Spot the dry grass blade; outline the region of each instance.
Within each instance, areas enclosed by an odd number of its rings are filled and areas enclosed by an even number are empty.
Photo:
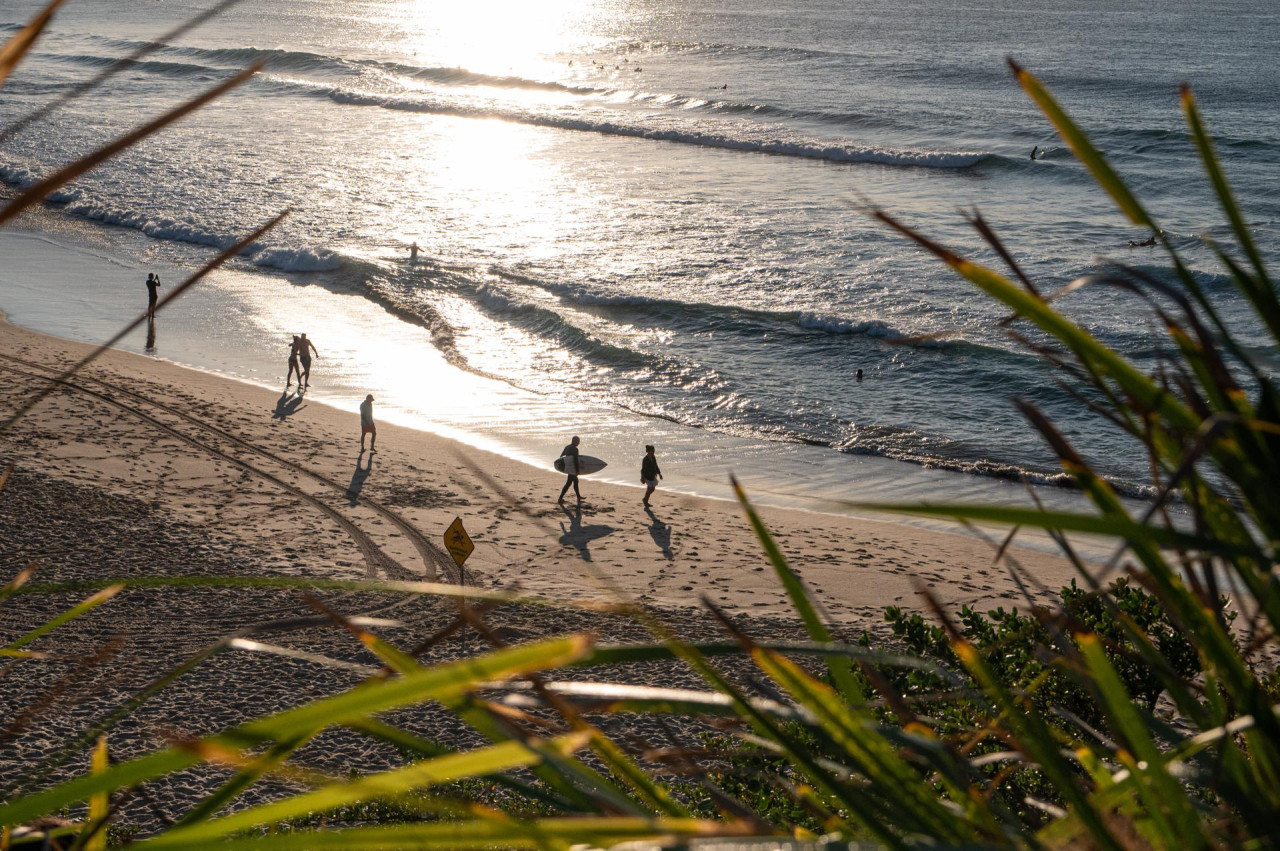
[[[1028,291],[1035,295],[1041,295],[1024,271],[981,214],[975,209],[972,215],[965,215],[965,218],[969,223],[997,253]]]
[[[121,340],[129,333],[144,323],[148,316],[144,313],[116,334],[66,370],[25,403],[0,426],[0,433],[4,433],[42,401],[60,388],[62,384]],[[287,216],[289,211],[280,214],[223,252],[183,282],[156,305],[157,312],[180,295],[188,288],[235,256],[275,227]]]
[[[72,87],[69,91],[35,109],[0,132],[0,144],[8,141],[27,127],[97,88],[103,83],[120,72],[132,67],[140,60],[209,20],[223,13],[244,0],[221,0],[223,1],[154,39],[145,43],[130,54],[117,60],[89,79]]]
[[[261,70],[261,63],[249,67],[224,82],[150,122],[120,137],[90,154],[64,167],[48,177],[20,192],[0,212],[0,226],[12,219],[25,209],[44,200],[49,194],[123,151],[235,88]]]
[[[65,0],[54,0],[2,47],[0,47],[0,87],[5,80],[34,44],[50,21],[54,13]]]

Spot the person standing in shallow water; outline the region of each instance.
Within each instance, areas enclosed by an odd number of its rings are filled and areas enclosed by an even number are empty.
[[[160,285],[160,280],[157,274],[150,273],[147,278],[146,285],[148,292],[148,300],[147,317],[154,320],[156,307],[158,299],[158,289]]]
[[[650,498],[657,486],[657,481],[663,478],[661,471],[656,460],[655,447],[651,445],[645,445],[646,454],[642,460],[641,473],[641,482],[646,485],[646,491],[642,501],[646,509],[650,504]]]
[[[295,373],[297,374],[299,387],[302,383],[302,375],[299,363],[299,350],[300,344],[298,335],[293,335],[288,361],[288,373],[286,385],[286,390],[292,382]]]
[[[359,406],[361,421],[361,443],[360,450],[363,454],[365,448],[364,443],[366,434],[370,436],[370,454],[376,453],[376,429],[373,418],[373,406],[374,398],[370,393]]]
[[[582,497],[579,489],[578,476],[580,453],[578,447],[581,441],[579,436],[574,436],[569,444],[562,450],[561,457],[566,458],[565,467],[567,478],[558,498],[558,503],[563,504],[565,495],[571,485],[578,500],[582,502]],[[572,457],[572,461],[567,460]]]
[[[318,358],[318,351],[307,337],[304,331],[298,338],[298,350],[302,368],[299,381],[300,386],[309,387],[309,377],[311,366],[311,353],[314,352]]]

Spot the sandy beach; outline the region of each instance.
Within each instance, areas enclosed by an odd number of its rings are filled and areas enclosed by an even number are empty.
[[[174,575],[291,576],[333,579],[428,580],[521,591],[569,602],[613,600],[597,577],[654,610],[688,638],[711,639],[721,635],[698,602],[704,596],[734,614],[756,636],[795,640],[804,636],[740,510],[734,503],[657,492],[651,514],[639,502],[644,490],[583,480],[582,507],[556,505],[561,476],[423,432],[381,424],[376,455],[359,455],[357,402],[347,411],[124,352],[111,352],[33,410],[0,444],[3,460],[15,466],[0,509],[0,568],[6,577],[34,563],[38,582]],[[252,630],[256,639],[337,660],[344,668],[250,652],[221,652],[155,696],[113,733],[113,749],[122,757],[152,749],[174,735],[202,733],[353,685],[374,660],[349,636],[323,622],[295,589],[132,589],[32,646],[55,657],[44,680],[11,680],[4,694],[3,773],[18,777],[37,759],[117,707],[157,677],[237,631]],[[954,605],[1013,605],[1023,598],[987,542],[903,525],[768,508],[762,515],[830,617],[850,640],[866,630],[884,636],[880,610],[889,605],[920,608],[919,587]],[[318,596],[345,615],[381,619],[377,632],[407,648],[452,622],[453,603],[420,596],[325,591]],[[8,411],[88,348],[6,324],[0,325],[0,375]],[[622,617],[575,610],[505,606],[488,614],[489,623],[506,643],[573,630],[592,630],[607,640],[644,641],[644,631]],[[325,738],[304,751],[308,764],[327,771],[373,770],[395,759],[362,741]],[[16,596],[0,607],[0,636],[12,640],[82,598],[84,593]],[[129,804],[126,822],[145,825],[174,812],[220,774],[208,768],[152,790],[154,802]],[[417,710],[402,722],[441,741],[464,746],[474,736],[445,713]],[[461,518],[477,547],[461,578],[438,544],[453,518]],[[668,664],[657,669],[593,672],[623,682],[699,685],[690,673]],[[1026,550],[1018,558],[1044,584],[1054,589],[1071,578],[1065,561]],[[483,642],[467,630],[426,652],[428,661],[475,653]],[[660,744],[666,732],[640,724],[630,734]],[[263,783],[242,804],[273,795],[273,783]],[[64,771],[82,770],[79,756]]]

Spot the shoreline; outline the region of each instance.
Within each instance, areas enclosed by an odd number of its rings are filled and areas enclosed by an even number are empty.
[[[421,430],[380,420],[378,454],[359,453],[357,397],[346,410],[127,351],[110,350],[0,438],[0,461],[16,468],[0,498],[0,573],[5,579],[34,563],[37,582],[192,576],[454,581],[451,571],[431,556],[453,518],[461,518],[477,548],[464,566],[469,584],[561,601],[558,606],[501,606],[483,614],[491,635],[507,644],[584,631],[606,642],[646,642],[646,632],[627,617],[589,611],[578,604],[615,601],[612,589],[643,605],[686,640],[726,640],[701,600],[713,602],[756,640],[805,641],[805,633],[741,510],[734,503],[659,489],[649,513],[639,505],[643,489],[584,478],[585,503],[560,509],[555,503],[561,476]],[[21,678],[0,697],[0,716],[17,717],[61,677],[77,687],[27,721],[0,761],[0,771],[17,780],[166,673],[215,645],[225,648],[130,712],[111,732],[112,753],[121,760],[153,751],[178,735],[197,736],[352,687],[378,661],[295,589],[230,587],[131,588],[31,645],[47,655],[40,677]],[[865,632],[881,647],[894,642],[883,615],[886,606],[928,611],[917,591],[928,591],[948,609],[1025,606],[1024,594],[986,542],[968,536],[864,518],[762,506],[759,513],[841,641],[854,641]],[[344,616],[373,618],[371,630],[402,648],[414,647],[448,627],[458,613],[449,600],[396,593],[316,591],[313,596]],[[0,321],[0,407],[10,411],[91,347],[37,332]],[[229,770],[207,764],[148,785],[150,803],[125,802],[119,821],[146,834],[226,782]],[[395,749],[339,732],[299,750],[300,763],[336,776],[385,770],[401,763]],[[0,641],[15,639],[81,601],[82,593],[15,594],[0,605]],[[425,706],[395,714],[396,725],[451,748],[476,748],[482,740],[443,708]],[[654,662],[593,671],[592,678],[692,689],[706,685],[682,663]],[[703,730],[621,718],[602,721],[608,734],[670,747]],[[1027,550],[1018,562],[1054,593],[1075,575],[1066,560]],[[468,658],[488,646],[466,629],[422,654],[424,664]],[[242,795],[238,807],[287,795],[287,781],[267,778]],[[40,785],[84,775],[90,750],[85,747]],[[229,635],[249,635],[277,651],[226,646]],[[1031,591],[1034,605],[1054,605],[1057,594]]]
[[[275,456],[383,500],[406,502],[405,518],[434,540],[455,516],[462,516],[479,549],[466,566],[496,586],[516,583],[554,596],[592,594],[589,578],[566,570],[534,571],[532,565],[547,560],[564,568],[586,563],[630,573],[622,587],[642,601],[662,607],[691,605],[690,594],[712,591],[721,603],[744,603],[760,613],[786,615],[790,612],[737,505],[658,489],[651,517],[640,509],[641,488],[583,479],[586,501],[581,513],[554,504],[562,478],[552,472],[540,473],[518,461],[442,437],[379,420],[379,454],[358,459],[358,420],[353,399],[350,412],[302,400],[283,412],[273,392],[115,349],[86,371],[86,385],[100,379],[99,392],[141,384],[140,397],[158,402],[148,415],[179,429],[205,435],[189,421],[175,420],[172,411],[184,412]],[[876,520],[762,506],[758,509],[783,546],[803,568],[836,619],[861,619],[888,605],[911,605],[917,578],[947,601],[1010,605],[1017,593],[1002,567],[992,567],[990,546],[969,536]],[[151,455],[133,452],[158,427],[143,420],[120,424],[120,456],[100,444],[107,436],[89,432],[72,441],[92,414],[60,414],[53,404],[60,394],[42,403],[30,416],[39,433],[59,435],[52,445],[23,447],[21,433],[4,439],[5,454],[23,464],[37,463],[46,474],[128,495],[144,492],[184,521],[202,522],[237,507],[241,496],[224,483],[187,489],[169,483],[175,476],[203,483],[236,457],[184,457],[192,449]],[[48,366],[88,348],[7,324],[0,325],[0,354]],[[1064,559],[1026,550],[1017,557],[1053,589],[1074,575]],[[12,360],[0,372],[14,401],[22,397],[13,381],[40,382],[14,373]],[[402,538],[386,547],[393,558],[410,565],[417,556]],[[888,555],[885,566],[862,578],[848,573],[877,559]],[[375,464],[372,473],[352,469],[352,460]],[[103,407],[106,403],[81,394],[81,404]],[[219,509],[201,506],[195,499],[226,503]]]
[[[760,504],[839,516],[877,517],[848,507],[851,502],[948,500],[1027,505],[1029,500],[1020,482],[933,469],[884,457],[850,455],[831,449],[726,435],[619,410],[602,409],[531,393],[449,364],[423,327],[408,322],[359,294],[288,277],[222,268],[163,313],[158,321],[158,340],[147,340],[141,329],[121,343],[121,348],[268,390],[284,372],[283,354],[276,355],[287,330],[302,325],[322,347],[310,399],[333,406],[371,391],[379,401],[379,419],[450,438],[516,460],[536,470],[549,471],[551,460],[574,433],[586,436],[585,451],[613,463],[596,479],[631,487],[624,457],[638,468],[642,443],[658,444],[666,491],[734,502],[728,479],[734,474]],[[14,263],[8,275],[0,271],[0,306],[14,323],[61,338],[89,342],[104,339],[137,314],[144,271],[158,266],[166,281],[180,280],[185,268],[151,261],[113,245],[75,242],[74,235],[11,229],[0,236]],[[1040,494],[1049,506],[1079,506],[1079,493],[1050,486]],[[1028,534],[1016,541],[1018,548],[1057,554],[1048,536]],[[942,531],[954,528],[949,522],[896,516],[890,522]],[[1091,561],[1106,558],[1110,548],[1082,540],[1082,555]]]

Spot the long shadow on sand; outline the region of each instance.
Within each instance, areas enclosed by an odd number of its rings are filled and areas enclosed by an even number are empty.
[[[290,390],[286,388],[277,402],[273,415],[274,419],[284,420],[290,416],[296,413],[303,407],[304,395],[300,392],[295,395]]]
[[[592,561],[589,544],[616,531],[615,527],[600,524],[583,526],[582,521],[582,509],[580,505],[573,509],[562,505],[561,510],[568,516],[569,525],[567,529],[562,521],[561,528],[564,533],[559,539],[561,545],[574,547],[584,561]]]
[[[349,506],[357,506],[361,491],[366,480],[373,470],[373,453],[369,454],[367,465],[362,468],[361,460],[365,453],[362,449],[357,457],[355,469],[348,487],[346,494],[349,500]]]
[[[648,528],[654,542],[662,552],[666,560],[675,560],[671,547],[672,528],[656,516],[651,508],[645,507],[645,512],[653,523]]]

